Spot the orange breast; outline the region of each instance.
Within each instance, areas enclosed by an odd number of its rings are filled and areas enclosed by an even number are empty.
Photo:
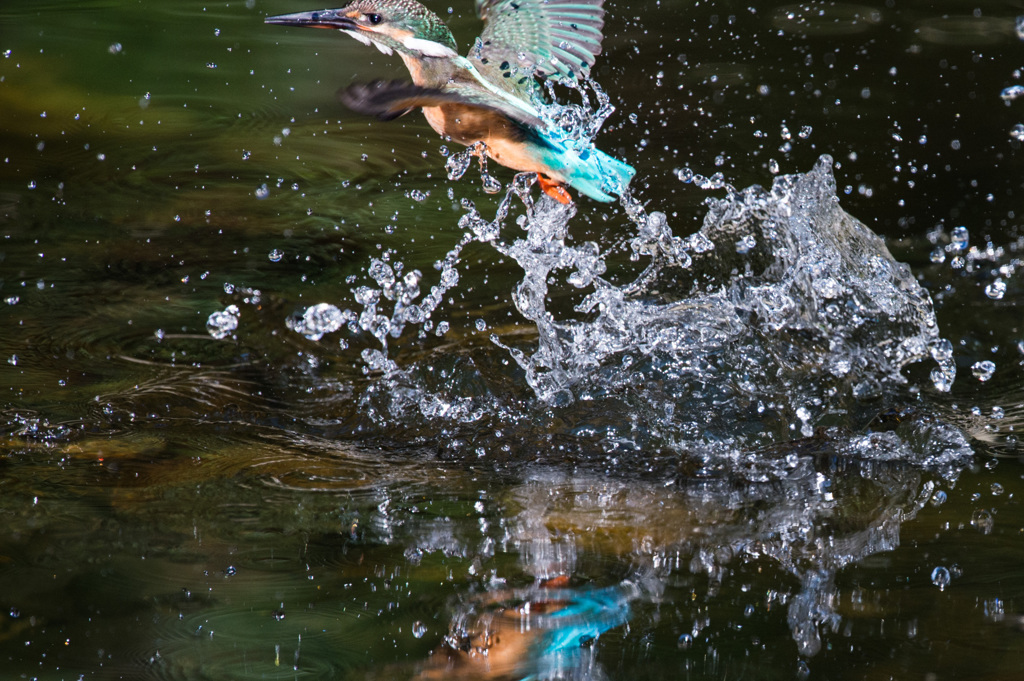
[[[430,126],[440,134],[466,146],[482,140],[487,146],[488,156],[500,164],[518,171],[539,172],[557,180],[564,181],[560,174],[554,173],[541,162],[539,150],[526,138],[521,129],[496,112],[460,104],[452,104],[435,107],[424,107],[423,112]]]

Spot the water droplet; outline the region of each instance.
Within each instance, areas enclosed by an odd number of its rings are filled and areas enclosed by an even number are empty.
[[[983,534],[990,534],[994,525],[994,520],[991,513],[987,510],[983,509],[978,509],[972,514],[971,525]]]
[[[267,198],[270,193],[268,186],[265,183],[256,189],[255,194],[256,198],[261,200]]]
[[[224,570],[225,577],[229,577],[234,576],[237,572],[236,568],[233,566],[229,566]]]
[[[930,254],[930,261],[936,264],[940,264],[944,262],[946,258],[945,250],[941,247],[937,247],[932,250]]]
[[[449,180],[458,180],[464,175],[471,162],[472,154],[465,152],[460,152],[449,157],[446,163],[446,167]]]
[[[484,173],[481,177],[485,193],[492,194],[499,193],[502,189],[502,183],[496,178],[490,174]]]
[[[1024,124],[1017,123],[1010,130],[1009,134],[1011,138],[1017,141],[1024,141]]]
[[[1001,300],[1004,296],[1007,289],[1007,284],[1000,278],[998,278],[986,286],[985,291],[986,296],[994,300]]]
[[[996,369],[995,363],[989,360],[986,360],[977,362],[972,365],[972,373],[979,381],[984,382],[988,381],[992,376]]]
[[[742,254],[747,254],[756,247],[757,243],[756,237],[752,234],[747,234],[737,241],[735,245],[736,252]]]
[[[348,311],[342,311],[336,306],[325,303],[319,303],[305,310],[301,317],[292,317],[286,320],[286,327],[304,336],[309,340],[318,341],[326,334],[337,331],[344,325],[357,319],[355,313]],[[369,305],[368,301],[363,305]]]
[[[238,323],[239,308],[234,305],[229,305],[225,310],[212,313],[208,318],[206,326],[209,334],[214,338],[220,340],[228,337],[237,329]]]
[[[934,585],[939,587],[940,590],[944,590],[951,582],[951,575],[949,570],[943,566],[936,566],[931,573],[931,580]]]
[[[268,257],[271,262],[280,262],[284,256],[284,252],[280,249],[275,248],[269,252]]]
[[[114,54],[118,54],[122,52],[122,43],[116,42],[109,45],[108,49],[109,53]]]
[[[420,639],[427,633],[428,629],[425,624],[420,621],[415,621],[412,626],[412,633],[415,638]]]
[[[1024,86],[1018,85],[1013,85],[1002,90],[1000,97],[1005,101],[1013,101],[1024,95]]]
[[[953,381],[947,372],[935,366],[930,373],[930,378],[936,390],[943,392],[949,392],[952,387]]]
[[[952,230],[951,237],[951,247],[955,250],[966,250],[969,242],[969,230],[964,226],[957,226]]]
[[[677,640],[677,647],[681,650],[688,650],[692,646],[693,642],[693,636],[688,633],[683,633]]]

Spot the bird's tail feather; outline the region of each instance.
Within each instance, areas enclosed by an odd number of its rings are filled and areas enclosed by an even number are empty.
[[[621,195],[635,174],[635,170],[629,165],[593,147],[577,155],[578,162],[566,164],[566,178],[571,186],[593,199],[604,202],[612,202],[615,195]]]

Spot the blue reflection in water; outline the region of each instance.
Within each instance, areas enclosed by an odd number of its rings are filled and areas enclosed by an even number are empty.
[[[548,580],[541,585],[521,590],[492,592],[468,605],[455,617],[438,657],[443,660],[422,671],[421,678],[460,676],[484,678],[501,676],[527,680],[547,678],[592,678],[601,671],[594,658],[594,643],[600,635],[630,620],[630,604],[634,600],[660,593],[660,583],[639,575],[613,586],[602,588],[547,588],[566,581],[564,577]]]

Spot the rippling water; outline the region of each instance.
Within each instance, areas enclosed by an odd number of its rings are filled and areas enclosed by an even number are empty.
[[[48,679],[481,678],[1017,678],[1024,667],[1019,435],[1024,416],[1020,207],[1020,23],[1012,3],[810,3],[752,7],[727,2],[611,4],[594,87],[558,91],[578,124],[593,121],[602,90],[615,107],[596,143],[639,169],[623,202],[558,207],[493,163],[487,172],[505,186],[490,195],[475,163],[450,180],[460,158],[415,114],[386,125],[354,116],[333,95],[349,82],[402,77],[399,61],[327,32],[263,26],[263,16],[312,8],[283,2],[143,2],[12,2],[0,10],[0,489],[0,661],[7,677]],[[436,6],[466,47],[479,29],[469,6]]]

